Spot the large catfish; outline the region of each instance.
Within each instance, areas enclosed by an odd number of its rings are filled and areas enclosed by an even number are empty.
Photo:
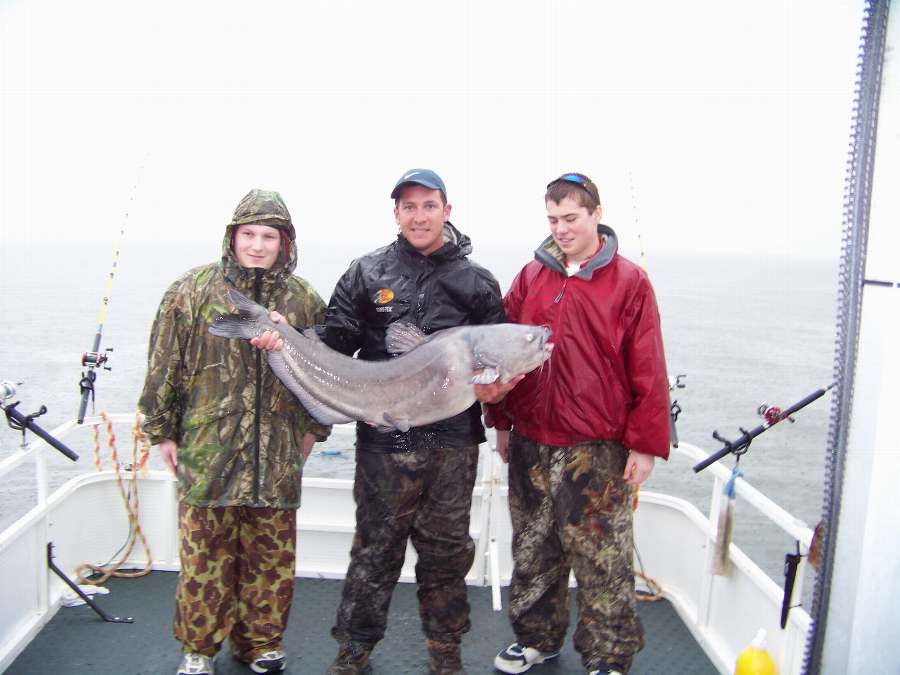
[[[216,336],[251,339],[267,330],[277,332],[283,340],[282,350],[267,352],[268,363],[276,375],[297,397],[319,423],[330,424],[359,420],[380,427],[403,431],[453,416],[467,409],[476,400],[473,383],[506,382],[541,365],[551,354],[550,329],[543,327],[512,324],[502,324],[449,328],[427,336],[414,326],[399,321],[390,325],[387,332],[388,351],[402,355],[383,361],[369,361],[352,358],[331,349],[320,340],[311,328],[301,333],[284,323],[272,323],[268,310],[232,289],[229,293],[238,313],[216,318],[208,330]],[[474,378],[473,371],[483,371]]]

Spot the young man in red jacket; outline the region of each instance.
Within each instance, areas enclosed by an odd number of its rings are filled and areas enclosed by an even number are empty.
[[[554,345],[551,364],[526,376],[499,404],[487,406],[486,421],[497,429],[497,449],[509,466],[509,502],[513,527],[514,570],[510,590],[510,617],[517,641],[497,655],[494,666],[504,673],[520,673],[559,654],[569,622],[567,590],[570,569],[577,579],[578,621],[573,639],[587,673],[627,673],[635,653],[643,647],[643,632],[635,607],[634,590],[631,491],[650,475],[656,457],[669,457],[669,396],[659,314],[651,285],[643,269],[618,255],[616,233],[600,223],[601,209],[597,188],[584,174],[570,173],[549,183],[545,199],[551,234],[536,251],[535,258],[520,271],[503,301],[508,321],[551,327]]]

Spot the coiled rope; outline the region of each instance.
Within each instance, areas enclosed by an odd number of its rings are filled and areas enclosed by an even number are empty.
[[[77,583],[99,585],[103,584],[111,577],[134,578],[147,575],[152,570],[152,553],[139,523],[139,503],[138,476],[146,472],[146,465],[149,458],[150,444],[139,423],[139,415],[135,414],[135,420],[132,430],[133,441],[132,449],[131,477],[127,491],[116,445],[116,439],[111,421],[105,412],[101,411],[100,416],[107,426],[107,442],[116,477],[116,483],[129,520],[129,534],[125,544],[111,557],[117,560],[98,565],[87,563],[78,566],[75,571]],[[129,557],[138,538],[147,555],[147,562],[142,570],[120,571],[120,567]],[[94,425],[94,464],[98,472],[103,470],[100,454],[99,425]],[[138,449],[140,445],[140,458],[138,458]]]

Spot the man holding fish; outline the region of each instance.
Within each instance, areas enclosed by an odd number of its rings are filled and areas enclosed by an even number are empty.
[[[447,348],[448,335],[463,328],[501,323],[505,320],[498,283],[489,271],[468,260],[472,242],[449,222],[451,209],[443,180],[430,169],[412,169],[401,176],[391,193],[399,235],[395,241],[353,262],[334,288],[320,335],[326,345],[346,355],[357,353],[360,360],[383,362],[392,357],[388,342],[395,341],[412,353],[395,361],[423,356],[431,350],[444,360],[448,352],[469,352],[465,367],[421,369],[443,379],[438,387],[414,385],[413,398],[420,402],[447,389],[465,391],[462,411],[421,426],[409,426],[416,412],[382,412],[380,398],[393,399],[386,386],[370,387],[366,397],[379,412],[354,412],[337,397],[331,399],[323,414],[336,422],[341,413],[362,420],[357,425],[355,488],[356,530],[333,635],[339,644],[338,655],[328,671],[331,675],[352,675],[369,672],[370,651],[384,636],[390,599],[400,574],[408,538],[412,540],[418,555],[416,570],[421,618],[433,674],[446,675],[463,672],[460,641],[470,627],[465,577],[474,559],[474,545],[468,532],[479,445],[485,441],[480,404],[474,399],[491,400],[500,397],[522,378],[518,375],[539,365],[549,354],[548,331],[507,325],[518,332],[534,357],[520,369],[483,354],[504,349],[471,349],[471,335]],[[283,343],[277,333],[267,333],[251,342],[265,349],[278,350]],[[288,373],[299,360],[287,354],[281,367],[270,356],[270,363]],[[483,383],[472,386],[473,368],[484,368]],[[300,341],[298,336],[285,340],[284,349],[290,352]],[[405,335],[396,336],[393,331],[404,322],[418,329],[404,329]],[[309,390],[320,385],[308,379],[299,388]],[[221,334],[233,334],[224,325]]]
[[[549,183],[545,197],[550,233],[515,279],[503,301],[509,321],[550,326],[554,339],[552,367],[530,373],[500,404],[487,406],[486,421],[497,429],[497,449],[509,465],[509,502],[513,527],[513,568],[509,612],[516,641],[497,655],[493,666],[504,673],[518,674],[559,655],[568,626],[569,608],[567,591],[570,569],[577,580],[578,621],[573,640],[589,675],[628,672],[634,655],[643,647],[643,631],[635,607],[634,590],[631,491],[649,476],[656,457],[668,457],[670,431],[668,385],[658,309],[650,282],[642,269],[618,255],[616,234],[602,223],[598,189],[586,175],[570,172]]]

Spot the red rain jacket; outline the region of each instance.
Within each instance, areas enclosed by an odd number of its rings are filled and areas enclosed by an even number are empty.
[[[568,277],[551,236],[536,251],[535,258],[521,270],[503,300],[509,322],[550,326],[554,347],[550,361],[520,382],[500,404],[487,406],[486,422],[499,429],[515,428],[516,432],[540,443],[557,446],[570,446],[583,441],[616,440],[629,449],[667,459],[670,442],[670,411],[668,382],[658,308],[649,279],[641,268],[617,254],[616,234],[604,224],[598,226],[603,246],[575,275]]]

